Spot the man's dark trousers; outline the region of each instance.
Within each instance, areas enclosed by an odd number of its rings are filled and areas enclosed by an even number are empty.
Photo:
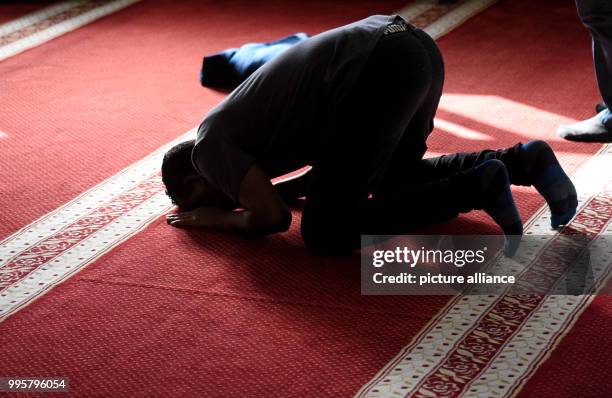
[[[517,160],[520,145],[504,150],[456,154],[423,160],[427,138],[433,128],[433,121],[442,91],[444,76],[443,60],[435,42],[424,32],[410,27],[405,31],[383,36],[350,93],[341,104],[331,110],[335,116],[334,126],[321,146],[323,153],[312,169],[312,178],[303,212],[301,230],[306,246],[313,251],[327,254],[344,253],[360,248],[360,234],[382,234],[403,233],[415,228],[451,220],[460,213],[483,207],[482,191],[473,167],[489,159],[499,159],[506,164],[512,184],[531,185]]]

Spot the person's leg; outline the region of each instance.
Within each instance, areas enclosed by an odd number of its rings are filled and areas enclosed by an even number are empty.
[[[460,213],[484,208],[507,235],[522,235],[522,225],[510,191],[507,173],[503,164],[494,159],[513,156],[503,153],[496,156],[484,152],[477,154],[457,154],[430,160],[421,160],[427,148],[425,143],[433,128],[435,115],[442,92],[444,71],[443,59],[436,44],[428,35],[418,30],[417,34],[427,50],[434,73],[441,77],[433,82],[425,99],[409,123],[386,169],[381,183],[375,193],[371,212],[373,218],[367,222],[370,228],[381,233],[388,229],[405,232],[411,228],[446,221],[455,217]],[[387,203],[386,199],[393,201]]]
[[[558,130],[558,135],[569,140],[591,142],[612,142],[612,113],[609,109],[612,104],[612,2],[605,0],[576,0],[577,9],[582,22],[590,32],[593,40],[593,58],[598,85],[603,99],[607,106],[594,117],[577,123],[560,126]]]
[[[598,84],[602,97],[608,109],[603,109],[602,122],[608,131],[612,131],[612,115],[609,109],[612,104],[612,3],[606,0],[577,0],[577,6],[580,17],[583,23],[591,33],[593,40],[593,54],[595,70]]]
[[[511,184],[528,186],[533,184],[521,163],[522,159],[521,143],[512,147],[499,150],[492,150],[488,149],[476,152],[462,152],[423,159],[417,162],[413,161],[403,163],[395,162],[394,167],[386,170],[384,182],[377,192],[382,193],[395,190],[397,186],[413,186],[444,178],[454,173],[465,172],[489,160],[499,160],[505,165]]]
[[[404,59],[408,64],[402,65],[402,57],[393,57],[390,61],[379,53],[365,70],[363,77],[352,94],[347,106],[343,107],[340,119],[351,136],[329,146],[335,150],[314,168],[313,187],[308,194],[302,220],[302,235],[308,248],[323,253],[343,253],[359,248],[361,233],[385,234],[406,232],[413,228],[449,220],[461,213],[484,207],[508,233],[521,234],[522,227],[511,196],[505,167],[498,161],[491,161],[467,171],[451,172],[434,181],[413,181],[398,187],[389,185],[391,189],[381,196],[378,182],[383,170],[386,182],[392,180],[386,173],[398,176],[394,171],[402,169],[407,165],[418,175],[422,156],[426,149],[425,141],[433,126],[432,122],[442,89],[443,71],[441,56],[432,40],[421,33],[417,36],[422,48]],[[400,67],[398,76],[394,76],[391,65]],[[366,196],[371,192],[378,192],[371,200]],[[422,62],[423,55],[428,62],[420,65],[414,61]],[[371,98],[385,98],[384,102],[371,100]],[[434,76],[422,76],[423,70]],[[396,88],[389,94],[388,87]]]
[[[364,218],[363,209],[369,195],[378,185],[390,158],[414,114],[421,105],[428,93],[433,80],[440,79],[440,76],[434,76],[429,57],[420,40],[411,30],[405,32],[395,33],[383,37],[372,54],[351,91],[335,111],[334,129],[322,145],[323,153],[312,168],[312,183],[307,195],[302,217],[301,231],[306,246],[312,251],[324,253],[344,253],[357,249],[360,244],[360,236]]]
[[[366,214],[370,215],[365,231],[370,234],[391,234],[404,233],[412,229],[448,221],[463,213],[478,209],[485,210],[503,231],[506,237],[504,251],[508,255],[513,255],[518,247],[523,230],[522,223],[511,193],[509,177],[503,162],[493,158],[485,160],[464,170],[457,170],[440,158],[423,160],[412,166],[410,171],[419,177],[403,181],[397,180],[394,187],[388,186],[388,191],[376,193],[368,203],[369,208]],[[475,157],[470,154],[457,154],[446,157],[456,159]]]
[[[517,185],[531,185],[529,178],[522,172],[519,146],[497,151],[487,150],[471,153],[458,153],[427,159],[421,165],[420,161],[427,150],[426,141],[434,126],[434,119],[442,93],[444,70],[443,59],[435,42],[422,31],[417,31],[427,50],[434,73],[442,77],[433,82],[427,95],[409,123],[389,162],[377,191],[382,192],[388,189],[394,190],[398,182],[402,185],[419,185],[429,181],[445,178],[450,174],[468,170],[488,160],[495,159],[501,160],[507,166],[511,183]]]
[[[443,178],[452,173],[469,170],[489,160],[499,160],[505,165],[509,178],[510,185],[533,186],[545,198],[551,210],[551,226],[555,228],[568,223],[575,213],[577,205],[577,195],[573,184],[560,165],[551,147],[543,141],[535,140],[524,144],[519,143],[509,148],[498,150],[486,150],[470,153],[460,153],[425,159],[418,168],[408,166],[402,171],[395,172],[398,176],[391,182],[395,185],[418,184]]]
[[[396,147],[385,171],[380,186],[376,189],[383,192],[389,183],[398,180],[405,181],[407,171],[421,160],[427,149],[426,142],[434,127],[434,119],[443,90],[445,72],[443,58],[434,40],[421,30],[416,30],[415,34],[423,44],[430,62],[433,75],[438,77],[433,80],[425,97],[405,128],[405,132]],[[411,178],[418,179],[419,175],[412,175]],[[432,177],[422,181],[437,179]]]

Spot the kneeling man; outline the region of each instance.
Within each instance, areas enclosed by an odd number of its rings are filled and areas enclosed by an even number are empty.
[[[423,159],[442,91],[444,76],[443,59],[434,41],[423,31],[413,27],[398,16],[373,16],[363,20],[319,34],[293,47],[259,69],[208,114],[200,126],[196,140],[179,144],[166,154],[162,168],[162,177],[170,197],[183,212],[167,216],[172,226],[209,227],[245,233],[263,235],[287,230],[292,220],[287,201],[306,195],[301,224],[301,233],[307,248],[318,253],[337,254],[359,249],[361,234],[393,234],[449,220],[461,213],[483,208],[509,237],[522,235],[522,225],[509,185],[534,185],[550,206],[554,229],[566,223],[574,216],[577,203],[574,187],[546,142],[534,141],[500,150],[489,150]],[[312,166],[310,172],[273,186],[270,179],[307,166]],[[506,252],[511,255],[517,247],[512,239],[506,239]]]

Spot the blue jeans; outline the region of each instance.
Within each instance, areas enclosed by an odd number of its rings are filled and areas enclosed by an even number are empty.
[[[602,122],[608,131],[612,131],[612,112],[609,111],[612,104],[612,1],[608,0],[576,0],[578,13],[585,27],[590,31],[593,42],[593,53],[594,63],[598,84],[602,97],[608,108],[602,115]]]

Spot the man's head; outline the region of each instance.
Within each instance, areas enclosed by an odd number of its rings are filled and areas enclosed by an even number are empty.
[[[198,174],[193,166],[191,159],[192,152],[195,144],[195,140],[189,140],[176,145],[165,154],[162,165],[162,180],[165,185],[167,194],[175,205],[179,206],[183,210],[189,210],[203,206],[212,206],[225,208],[232,207],[233,203],[223,194],[218,190],[214,188],[203,178]]]

